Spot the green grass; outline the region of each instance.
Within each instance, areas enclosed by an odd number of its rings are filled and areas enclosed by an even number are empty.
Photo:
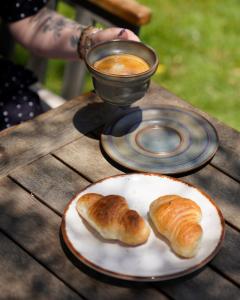
[[[240,130],[240,40],[239,17],[240,4],[239,0],[210,0],[206,1],[182,0],[138,0],[142,3],[152,8],[153,14],[152,20],[149,25],[143,27],[140,34],[141,40],[154,48],[159,56],[160,64],[158,71],[153,80],[189,102],[232,127]],[[64,62],[59,60],[49,62],[46,86],[57,93],[61,92]],[[66,5],[61,3],[58,10],[67,17],[74,18],[74,11]],[[19,49],[18,61],[23,63],[27,55]],[[85,91],[93,88],[89,79],[86,84]]]
[[[140,0],[140,2],[147,5],[152,8],[153,14],[152,22],[141,30],[141,37],[142,41],[152,46],[157,52],[161,63],[159,73],[154,76],[154,80],[174,93],[218,119],[239,130],[240,130],[240,42],[239,19],[240,2],[237,0],[230,0],[228,1],[220,0],[196,1],[184,0]]]

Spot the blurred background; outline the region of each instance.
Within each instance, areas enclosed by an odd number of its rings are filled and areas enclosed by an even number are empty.
[[[240,0],[206,0],[202,1],[186,0],[137,0],[152,9],[152,18],[150,23],[142,27],[140,33],[141,40],[155,49],[159,57],[160,65],[153,79],[157,83],[199,108],[234,128],[240,131],[240,29],[239,22]],[[65,62],[58,60],[50,60],[44,85],[53,92],[60,94]],[[15,49],[14,60],[18,63],[25,64],[28,59],[28,53],[18,45]],[[75,19],[75,12],[72,7],[60,1],[57,11],[72,19]],[[92,89],[91,81],[88,75],[83,91],[88,91]]]

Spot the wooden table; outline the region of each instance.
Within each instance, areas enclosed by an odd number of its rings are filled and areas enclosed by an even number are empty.
[[[143,100],[139,101],[135,105],[171,104],[181,107],[188,107],[200,113],[212,122],[218,131],[220,142],[219,149],[210,163],[195,171],[181,176],[184,180],[195,184],[208,193],[222,210],[226,221],[226,236],[219,254],[201,271],[180,279],[159,283],[141,283],[125,282],[107,277],[90,270],[75,259],[65,247],[60,235],[60,225],[64,208],[73,195],[91,183],[105,177],[128,171],[107,159],[100,150],[99,135],[103,125],[110,120],[112,116],[121,111],[102,103],[93,93],[78,97],[57,108],[21,125],[0,132],[0,231],[0,299],[105,299],[142,299],[146,300],[163,299],[224,299],[228,300],[240,299],[240,249],[240,184],[240,134],[236,131],[195,109],[188,104],[162,88],[153,85]]]

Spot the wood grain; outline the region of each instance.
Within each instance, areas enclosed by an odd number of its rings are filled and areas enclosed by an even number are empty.
[[[90,94],[75,99],[58,108],[40,116],[31,121],[0,133],[0,172],[2,176],[9,173],[13,180],[5,177],[0,180],[0,228],[40,262],[44,266],[76,292],[88,299],[166,299],[166,296],[147,285],[133,286],[124,286],[114,280],[110,280],[89,270],[71,257],[59,239],[59,228],[64,207],[73,194],[93,181],[112,175],[118,174],[126,171],[104,157],[99,149],[99,141],[83,135],[97,129],[116,115],[124,113],[124,109],[117,109],[100,102],[95,95]],[[209,119],[217,129],[220,139],[220,147],[210,164],[184,177],[184,179],[197,185],[207,192],[216,202],[222,210],[226,220],[236,228],[240,229],[239,216],[239,186],[240,142],[239,133],[203,113],[200,114]],[[239,299],[239,290],[236,286],[239,282],[238,254],[239,250],[239,232],[227,225],[226,238],[219,254],[210,264],[213,268],[206,267],[203,271],[193,277],[187,278],[165,284],[154,284],[154,287],[164,291],[170,298],[181,299]],[[135,104],[145,106],[161,104],[168,104],[190,108],[197,111],[185,102],[163,89],[153,85],[145,98]],[[69,165],[72,169],[61,163],[58,159]],[[56,156],[46,155],[51,152]],[[214,270],[219,271],[223,276]]]
[[[12,170],[19,166],[25,165],[34,160],[76,139],[86,133],[103,124],[109,110],[108,106],[98,105],[96,96],[92,94],[86,94],[86,95],[76,98],[57,108],[49,111],[37,117],[32,120],[10,128],[0,132],[0,176],[3,176],[7,174]]]
[[[68,193],[72,185],[69,186],[60,184],[58,187],[58,196],[56,202],[54,195],[42,192],[42,188],[43,182],[40,181],[40,178],[45,177],[46,170],[45,165],[54,166],[54,172],[46,180],[46,186],[53,186],[57,180],[59,171],[64,169],[64,165],[56,167],[59,163],[52,162],[52,164],[47,156],[46,158],[42,157],[41,166],[37,161],[10,174],[14,179],[33,193],[49,206],[53,207],[57,211],[62,214],[64,205],[69,201]],[[95,165],[84,163],[84,159],[88,163],[88,156],[83,156],[82,159],[74,153],[69,152],[66,156],[71,158],[78,163],[75,167],[81,170],[81,166],[83,163],[84,174],[87,174],[88,178],[100,176],[102,180],[102,166],[107,163],[101,158],[99,158],[97,153],[98,143],[96,140],[92,140],[85,138],[79,139],[88,150],[88,155],[97,159],[92,162]],[[225,258],[226,255],[233,259],[228,260],[229,264],[227,271],[228,276],[231,277],[231,270],[235,270],[235,265],[237,261],[237,255],[238,251],[236,247],[238,243],[235,244],[231,243],[231,247],[224,242],[224,252],[219,254],[220,258],[218,260],[219,264],[215,265],[222,273],[226,273],[225,266],[222,262]],[[66,170],[63,173],[65,178],[72,177],[73,179],[72,171],[65,166]],[[94,149],[94,157],[92,154],[91,148],[86,140],[90,140],[90,143]],[[240,239],[240,235],[238,233],[238,239]],[[71,192],[73,193],[77,192],[76,190]],[[84,154],[81,150],[79,153]],[[69,159],[67,163],[71,163]],[[94,165],[98,166],[94,169]],[[206,178],[206,182],[208,182],[208,178]],[[115,172],[114,167],[112,172]],[[75,146],[79,149],[78,145]],[[206,174],[202,177],[205,178]],[[39,170],[36,173],[35,170]]]
[[[209,165],[190,175],[183,177],[186,181],[194,184],[198,187],[202,189],[211,196],[211,197],[221,209],[223,213],[225,219],[230,223],[239,229],[240,229],[240,217],[239,219],[240,211],[239,200],[240,188],[240,184],[231,178],[227,176],[210,165]]]
[[[230,278],[237,284],[240,286],[240,256],[237,252],[237,255],[230,255],[228,248],[229,249],[234,249],[233,252],[238,251],[237,249],[240,249],[240,236],[239,232],[238,232],[229,226],[226,226],[226,231],[225,240],[221,249],[219,253],[210,264],[213,266],[218,270],[220,265],[221,266],[221,270],[224,270],[224,274],[225,274]]]
[[[111,176],[124,173],[116,167],[115,167],[110,163],[107,160],[103,155],[99,147],[100,145],[98,140],[85,136],[53,152],[55,156],[62,160],[67,164],[79,172],[90,178],[88,179],[94,182],[108,176]]]
[[[124,113],[124,109],[119,109],[110,105],[103,103],[93,94],[87,94],[77,98],[73,99],[60,107],[52,110],[30,121],[9,129],[5,130],[0,133],[0,176],[6,175],[12,170],[19,166],[23,166],[30,162],[75,140],[90,131],[98,128],[108,122],[114,117]],[[219,149],[211,162],[215,166],[236,180],[240,180],[240,134],[236,131],[216,120],[210,117],[205,113],[201,112],[184,101],[164,89],[153,84],[149,91],[143,99],[135,103],[135,106],[141,105],[148,106],[162,104],[175,105],[181,107],[187,107],[201,114],[213,123],[218,132],[220,140],[220,145]]]
[[[193,300],[200,300],[204,299],[219,300],[219,299],[224,300],[235,300],[239,299],[240,293],[239,288],[231,285],[231,283],[220,276],[218,277],[212,269],[206,268],[206,269],[193,278],[183,281],[179,280],[176,284],[170,284],[166,286],[161,286],[161,289],[165,291],[168,295],[175,299]]]
[[[43,299],[61,300],[72,299],[84,299],[58,279],[30,256],[13,242],[0,232],[0,289],[1,292],[0,299],[34,299],[38,300]]]
[[[46,204],[60,214],[62,213],[68,201],[78,192],[85,187],[91,183],[77,174],[50,155],[48,155],[35,161],[27,166],[20,168],[15,171],[11,173],[11,177],[18,181],[22,185],[28,190],[41,199],[47,199]]]
[[[153,288],[149,288],[143,285],[135,287],[121,286],[119,282],[109,282],[108,278],[97,274],[82,265],[68,253],[62,244],[59,237],[59,233],[61,218],[46,206],[42,204],[32,195],[21,188],[11,180],[5,177],[0,180],[0,228],[4,231],[54,274],[55,274],[69,286],[87,299],[95,300],[102,299],[107,300],[138,299],[143,300],[147,299],[160,300],[167,300],[165,296]],[[59,198],[60,203],[63,199]]]
[[[151,17],[151,11],[148,7],[141,4],[134,0],[90,0],[88,1],[102,8],[108,12],[113,14],[132,24],[140,26],[146,24],[150,21]]]
[[[213,166],[209,165],[204,168],[188,176],[183,177],[183,179],[198,186],[210,195],[216,203],[221,209],[226,220],[230,223],[239,228],[240,228],[240,222],[239,218],[240,212],[239,203],[240,185],[234,180],[216,169]],[[103,170],[107,170],[107,174],[114,175],[121,173],[118,169],[112,166],[101,154],[99,147],[99,142],[88,137],[84,137],[70,144],[55,152],[54,154],[69,165],[74,167],[79,173],[82,169],[91,181],[96,181],[102,179],[105,175]],[[238,268],[238,258],[236,254],[240,238],[239,232],[227,226],[227,230],[225,239],[222,250],[217,257],[211,264],[222,272],[233,279],[236,283],[240,284]],[[85,147],[89,151],[84,151]],[[91,166],[93,165],[97,166],[94,168]],[[89,160],[91,165],[88,164]]]
[[[188,176],[182,178],[196,185],[201,188],[211,196],[223,212],[225,219],[240,229],[240,217],[239,219],[240,212],[239,201],[240,187],[239,183],[234,180],[210,165],[208,165],[203,168],[195,172]],[[56,156],[81,173],[88,177],[90,181],[96,181],[108,176],[110,176],[122,173],[121,169],[117,168],[112,165],[114,162],[108,162],[106,158],[100,150],[98,140],[91,139],[90,137],[84,137],[70,144],[69,144],[54,152]]]

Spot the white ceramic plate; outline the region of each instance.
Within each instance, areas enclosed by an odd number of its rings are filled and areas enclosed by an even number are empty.
[[[140,281],[160,281],[179,277],[190,273],[200,268],[210,261],[217,253],[224,236],[224,220],[220,211],[210,197],[195,187],[177,179],[165,176],[154,174],[141,173],[137,174],[119,175],[104,179],[89,186],[72,199],[65,209],[61,227],[64,240],[68,247],[77,258],[90,267],[102,273],[121,279]],[[201,225],[203,229],[203,237],[197,254],[194,258],[188,259],[184,259],[177,256],[171,249],[168,244],[155,235],[152,229],[149,239],[145,244],[135,247],[124,246],[116,241],[109,242],[103,239],[88,225],[83,220],[78,214],[76,210],[76,203],[80,196],[89,192],[105,195],[115,194],[120,195],[126,198],[130,208],[136,210],[149,222],[148,214],[150,203],[160,196],[171,194],[179,195],[190,199],[194,201],[201,207],[202,215]]]

